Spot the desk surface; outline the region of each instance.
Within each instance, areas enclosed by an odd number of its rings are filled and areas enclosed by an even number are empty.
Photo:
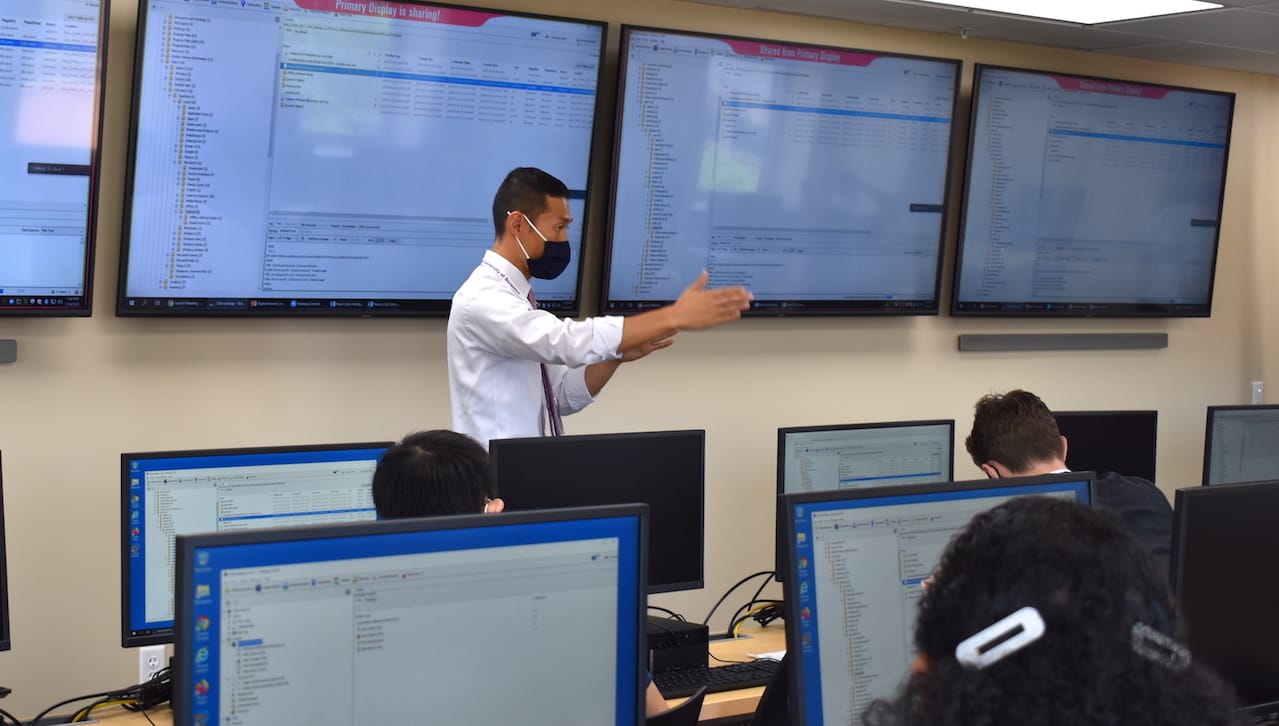
[[[710,645],[710,666],[721,665],[715,658],[730,661],[745,661],[750,659],[747,653],[771,652],[785,649],[785,632],[782,622],[776,622],[767,628],[743,627],[740,638],[714,641]],[[704,701],[699,720],[704,721],[746,715],[754,712],[764,690],[763,686],[709,694]],[[684,699],[671,699],[671,705],[679,704]]]
[[[784,628],[780,622],[766,628],[743,628],[741,638],[711,642],[710,651],[713,656],[730,661],[750,660],[746,653],[770,652],[783,649],[785,645]],[[763,692],[763,686],[745,689],[709,694],[704,701],[699,720],[705,721],[753,713]],[[107,707],[94,712],[93,716],[108,726],[149,726],[147,718],[141,714],[126,711],[118,707]],[[147,713],[155,726],[173,726],[172,711],[166,706]],[[672,699],[672,706],[684,699]],[[714,666],[718,662],[711,658],[710,665]]]

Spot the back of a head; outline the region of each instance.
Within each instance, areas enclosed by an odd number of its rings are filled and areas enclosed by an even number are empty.
[[[1188,659],[1189,653],[1177,639],[1178,627],[1168,587],[1149,556],[1112,515],[1061,499],[1022,496],[978,516],[947,546],[934,582],[921,601],[915,635],[916,646],[928,661],[927,671],[911,677],[897,703],[877,703],[865,717],[868,724],[990,725],[1057,724],[1076,726],[1109,724],[1174,726],[1230,723],[1232,697],[1224,683]],[[954,653],[961,642],[1024,607],[1034,607],[1045,624],[1043,636],[983,668],[962,664]]]
[[[1049,409],[1039,397],[1030,392],[1018,389],[1002,394],[991,394],[984,396],[976,403],[972,430],[965,443],[968,451],[978,466],[995,460],[1017,474],[1027,472],[1034,464],[1064,457],[1059,428]]]
[[[519,167],[509,172],[497,190],[493,201],[492,212],[495,229],[495,237],[500,238],[504,232],[507,213],[511,211],[522,211],[531,218],[535,218],[547,209],[547,198],[566,198],[570,195],[567,186],[559,179],[539,169],[532,167]]]
[[[494,489],[486,450],[471,437],[448,430],[432,430],[410,434],[399,444],[387,450],[379,462],[373,477],[372,488],[374,503],[379,517],[385,519],[480,513]]]

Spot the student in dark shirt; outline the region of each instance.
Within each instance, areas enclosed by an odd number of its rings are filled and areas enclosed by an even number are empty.
[[[865,726],[1027,726],[1225,726],[1236,722],[1232,712],[1234,698],[1228,686],[1199,663],[1185,646],[1166,580],[1144,548],[1110,514],[1052,497],[1018,497],[979,515],[946,547],[937,571],[921,599],[913,637],[918,657],[896,699],[872,703],[862,719]]]
[[[1038,396],[1022,389],[984,396],[977,402],[972,430],[966,441],[966,447],[974,462],[991,478],[1026,476],[1069,472],[1066,463],[1068,441],[1061,434],[1049,409]],[[1160,571],[1166,578],[1170,565],[1172,509],[1166,496],[1150,481],[1113,472],[1098,472],[1094,506],[1114,512],[1155,558]]]

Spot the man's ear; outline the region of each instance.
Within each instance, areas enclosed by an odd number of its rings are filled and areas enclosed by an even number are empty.
[[[1064,435],[1060,437],[1061,443],[1061,458],[1064,463],[1067,459],[1068,441]]]
[[[1001,475],[993,462],[989,462],[980,465],[981,470],[985,473],[988,478],[993,479],[997,479],[1001,478]]]

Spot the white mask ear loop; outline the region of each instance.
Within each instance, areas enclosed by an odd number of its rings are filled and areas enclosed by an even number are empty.
[[[527,260],[531,260],[531,258],[527,251],[523,246],[518,236],[512,233],[521,251]],[[507,217],[515,213],[513,210],[508,210],[506,213]],[[527,216],[521,213],[527,221]],[[529,223],[531,227],[532,225],[531,220]],[[534,228],[536,232],[536,228],[534,227]],[[540,235],[540,232],[537,233]]]

